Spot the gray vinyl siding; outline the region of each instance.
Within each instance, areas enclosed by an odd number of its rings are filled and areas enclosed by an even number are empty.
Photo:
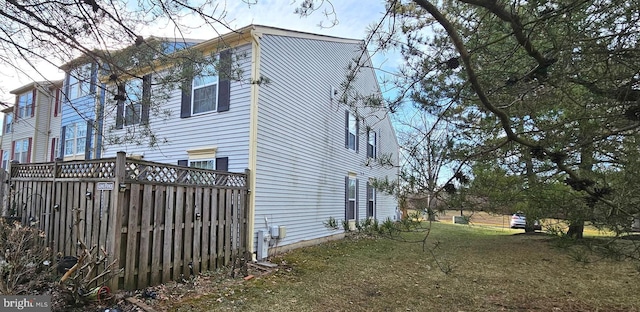
[[[366,215],[366,181],[373,177],[395,179],[397,168],[386,169],[366,167],[366,129],[361,123],[359,140],[360,152],[345,148],[345,112],[347,106],[330,99],[331,87],[338,88],[345,78],[348,63],[359,53],[358,43],[345,43],[271,35],[264,35],[261,40],[261,61],[260,74],[270,79],[269,84],[260,88],[258,111],[258,139],[255,196],[255,231],[266,230],[265,219],[269,226],[287,226],[287,237],[277,243],[283,245],[335,234],[323,226],[323,222],[332,217],[343,221],[345,213],[345,177],[351,172],[356,174],[359,180],[358,219],[363,220]],[[381,133],[379,148],[384,152],[393,152],[397,158],[397,144],[391,124],[387,118],[375,124]],[[388,217],[393,218],[397,204],[393,198],[380,193],[377,197],[377,218],[382,221]],[[363,95],[379,91],[373,70],[364,70],[358,78],[355,86]],[[384,118],[381,112],[377,117]],[[376,114],[368,111],[366,115]]]
[[[103,157],[113,157],[119,151],[124,151],[129,155],[143,155],[145,160],[174,164],[179,160],[188,160],[188,150],[212,146],[217,146],[216,157],[229,157],[229,170],[235,172],[243,172],[248,166],[249,144],[249,117],[251,93],[248,81],[251,70],[251,45],[245,45],[236,48],[235,52],[246,57],[241,57],[239,66],[244,74],[243,81],[231,81],[230,100],[230,111],[205,113],[184,118],[180,118],[181,100],[181,90],[177,89],[172,91],[170,96],[166,103],[155,103],[162,109],[168,109],[171,114],[167,117],[155,115],[152,107],[149,122],[149,127],[158,140],[158,146],[150,149],[148,139],[141,142],[126,142],[122,144],[108,144],[108,136],[116,136],[124,134],[127,130],[127,126],[120,130],[111,130],[115,123],[115,102],[108,98],[105,107],[104,142]]]
[[[31,130],[33,139],[31,154],[32,162],[44,162],[49,161],[48,152],[50,143],[46,141],[50,139],[51,135],[49,131],[51,118],[52,118],[51,101],[51,97],[49,93],[38,88],[36,99],[34,119],[35,124]]]

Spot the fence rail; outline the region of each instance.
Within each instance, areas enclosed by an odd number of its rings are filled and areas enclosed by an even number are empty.
[[[11,164],[9,183],[10,193],[7,210],[9,215],[19,217],[23,223],[39,227],[44,233],[48,246],[64,255],[78,255],[78,242],[82,241],[86,246],[103,250],[110,262],[117,258],[118,265],[125,270],[109,284],[113,288],[135,289],[189,276],[198,272],[215,269],[228,265],[247,251],[248,173],[232,173],[184,167],[126,158],[124,153],[118,153],[117,157],[95,160],[29,164]]]

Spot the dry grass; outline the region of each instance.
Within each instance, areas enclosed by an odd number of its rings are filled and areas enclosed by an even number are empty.
[[[349,238],[340,241],[297,250],[272,260],[281,265],[277,272],[224,288],[219,286],[212,293],[194,298],[185,298],[170,305],[158,306],[170,311],[443,311],[640,311],[640,277],[638,268],[634,263],[604,259],[575,246],[559,244],[544,234],[526,235],[501,229],[434,223],[428,242],[430,248],[437,244],[434,257],[419,244],[403,243],[386,239]],[[419,239],[421,235],[413,234],[410,238]]]

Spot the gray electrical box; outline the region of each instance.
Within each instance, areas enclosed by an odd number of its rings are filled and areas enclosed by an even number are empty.
[[[269,242],[271,238],[268,232],[260,230],[261,231],[258,231],[257,243],[256,258],[257,261],[261,261],[267,258],[268,254]]]
[[[279,226],[271,226],[270,230],[270,234],[272,238],[276,238],[274,239],[280,238],[279,231]]]

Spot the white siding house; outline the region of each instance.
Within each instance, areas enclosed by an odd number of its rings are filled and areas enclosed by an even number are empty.
[[[384,110],[344,104],[339,101],[341,84],[346,80],[348,64],[362,53],[360,40],[331,37],[261,26],[251,25],[236,32],[192,46],[206,54],[217,51],[223,42],[225,47],[218,55],[222,60],[229,55],[242,74],[241,79],[226,82],[220,77],[207,84],[197,79],[187,85],[192,92],[186,95],[181,89],[174,90],[162,108],[171,113],[161,118],[152,113],[147,122],[159,145],[151,149],[146,142],[110,142],[107,136],[122,137],[135,128],[119,124],[113,115],[104,115],[105,140],[103,146],[103,157],[113,157],[119,150],[152,161],[196,166],[240,172],[248,168],[251,173],[250,225],[253,238],[250,244],[255,251],[257,233],[273,226],[286,227],[286,237],[271,242],[290,248],[343,232],[328,229],[322,224],[331,217],[337,220],[374,218],[382,221],[395,216],[397,204],[395,198],[369,187],[370,178],[396,180],[399,148],[391,121]],[[353,91],[363,95],[380,95],[380,89],[371,65],[360,70],[353,84]],[[202,97],[200,86],[215,85],[213,108],[202,110],[198,104]],[[377,165],[376,159],[385,156],[393,163],[388,166]],[[116,103],[106,101],[105,112],[117,111]]]
[[[10,92],[16,96],[15,105],[1,110],[5,114],[2,135],[2,144],[0,154],[2,158],[1,166],[5,171],[8,167],[8,163],[15,160],[24,163],[47,162],[55,159],[59,143],[61,112],[60,102],[62,81],[46,81],[30,83]]]

